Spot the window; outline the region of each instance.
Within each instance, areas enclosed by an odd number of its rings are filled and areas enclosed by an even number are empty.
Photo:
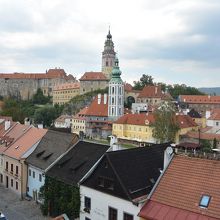
[[[11,171],[13,174],[13,164],[11,164]]]
[[[6,162],[6,170],[8,170],[8,162]]]
[[[216,126],[219,126],[219,122],[216,122]]]
[[[18,190],[18,182],[16,180],[16,190]]]
[[[42,182],[42,176],[43,175],[39,174],[39,181]]]
[[[85,220],[92,220],[90,218],[86,217],[85,216]]]
[[[13,179],[11,179],[11,187],[13,187]]]
[[[91,198],[85,196],[84,199],[84,211],[90,213],[91,205]]]
[[[124,213],[123,216],[123,220],[133,220],[133,215],[126,213]]]
[[[117,220],[117,209],[116,209],[109,207],[109,209],[108,220]]]
[[[31,170],[29,168],[29,176],[31,176]]]
[[[35,172],[33,170],[33,178],[35,178]]]
[[[16,166],[16,174],[18,174],[18,166]]]
[[[209,204],[211,197],[208,195],[202,195],[199,205],[200,207],[207,208]]]

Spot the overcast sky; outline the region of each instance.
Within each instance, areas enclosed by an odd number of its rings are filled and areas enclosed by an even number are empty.
[[[111,26],[111,32],[120,63],[120,67],[122,71],[122,78],[130,83],[140,78],[142,74],[152,75],[156,82],[175,83],[182,83],[192,86],[204,86],[208,87],[220,85],[220,0],[110,0],[0,0],[0,72],[44,72],[50,68],[59,67],[79,78],[86,71],[101,71],[101,56],[109,25]]]

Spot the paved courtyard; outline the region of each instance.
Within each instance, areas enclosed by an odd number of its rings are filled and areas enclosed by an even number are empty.
[[[21,201],[18,196],[11,192],[10,190],[6,189],[2,186],[0,186],[0,211],[2,211],[8,219],[9,220],[49,220],[50,218],[42,216],[39,205],[35,204],[37,203],[33,201],[27,201],[25,200]]]

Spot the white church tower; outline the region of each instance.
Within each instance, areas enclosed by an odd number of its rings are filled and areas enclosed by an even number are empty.
[[[111,80],[109,82],[109,92],[108,111],[108,117],[112,120],[116,120],[123,115],[124,115],[124,84],[120,76],[121,74],[121,72],[119,66],[119,61],[117,57],[115,57],[114,65],[111,76]]]

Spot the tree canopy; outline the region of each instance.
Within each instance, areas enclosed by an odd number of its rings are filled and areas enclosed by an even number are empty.
[[[49,215],[54,217],[64,213],[66,213],[69,218],[72,219],[79,217],[80,205],[80,198],[79,187],[75,186],[68,185],[53,178],[46,176],[44,185],[40,190],[41,195],[44,200],[44,202],[41,206],[42,213],[45,215]]]
[[[34,104],[45,104],[50,102],[51,97],[44,96],[43,92],[39,87],[37,91],[35,95],[34,93],[32,100]]]
[[[170,94],[174,99],[178,98],[179,95],[205,95],[204,93],[199,91],[197,88],[193,87],[187,86],[184,84],[179,84],[169,85],[165,83],[159,82],[154,82],[154,81],[153,77],[149,75],[143,74],[140,79],[139,81],[134,81],[134,84],[133,89],[137,90],[141,90],[145,87],[143,86],[153,85],[157,85],[161,86],[162,91],[168,91]]]
[[[179,129],[179,127],[176,120],[175,113],[175,106],[170,102],[165,102],[161,104],[161,106],[153,113],[154,115],[155,121],[152,126],[153,128],[153,137],[160,143],[170,142],[174,142],[175,140],[176,134]]]
[[[134,81],[134,84],[133,89],[137,90],[141,90],[145,87],[144,86],[150,85],[154,85],[153,78],[153,77],[149,75],[143,74],[139,81]]]

